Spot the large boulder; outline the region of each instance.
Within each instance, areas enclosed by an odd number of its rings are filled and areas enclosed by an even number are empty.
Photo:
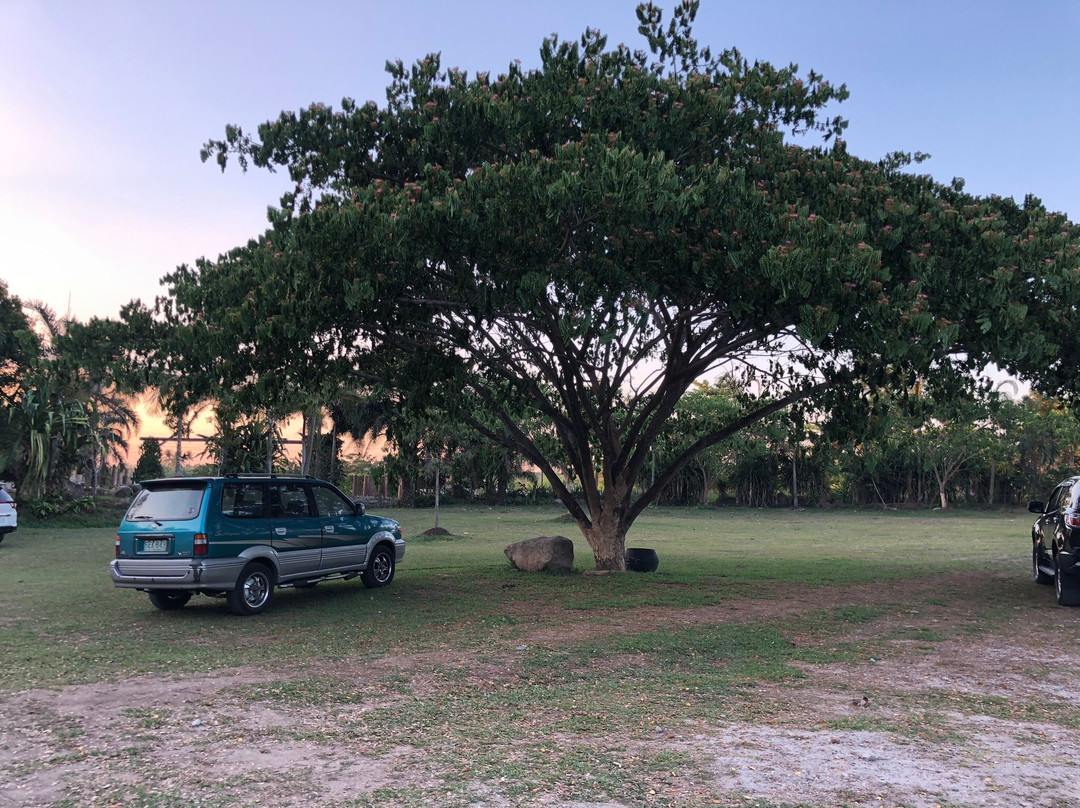
[[[560,536],[539,537],[510,544],[503,551],[513,566],[520,570],[528,572],[538,572],[544,570],[559,572],[568,572],[572,569],[574,557],[574,546],[570,539]]]

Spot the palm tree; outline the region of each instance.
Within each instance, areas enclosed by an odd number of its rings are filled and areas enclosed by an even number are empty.
[[[102,476],[110,457],[114,457],[122,464],[128,448],[128,440],[139,424],[138,416],[128,399],[117,392],[115,388],[105,388],[101,383],[92,387],[87,412],[91,438],[88,462],[90,473],[92,494],[97,496]]]
[[[152,413],[161,417],[166,427],[172,431],[175,447],[173,475],[178,476],[182,475],[183,445],[185,438],[189,437],[193,426],[198,419],[213,403],[212,399],[191,395],[181,378],[158,377],[156,386],[150,387],[142,398]]]

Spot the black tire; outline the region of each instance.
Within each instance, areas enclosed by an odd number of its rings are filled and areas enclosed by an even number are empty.
[[[1056,561],[1055,566],[1056,573],[1054,578],[1057,603],[1062,606],[1071,607],[1080,606],[1080,588],[1076,587],[1075,583],[1066,580],[1066,576],[1062,572],[1060,563]]]
[[[235,615],[250,616],[260,614],[268,608],[273,596],[275,582],[272,570],[265,563],[251,562],[244,567],[233,589],[228,592],[227,598],[230,609]]]
[[[379,588],[389,585],[393,580],[396,568],[394,551],[390,546],[383,544],[377,547],[369,560],[367,568],[360,575],[365,588]]]
[[[1042,571],[1039,566],[1039,553],[1038,546],[1034,546],[1032,553],[1032,569],[1033,579],[1037,584],[1048,585],[1054,582],[1055,576],[1052,576]]]
[[[164,611],[171,611],[181,609],[189,601],[192,596],[190,592],[171,590],[150,590],[148,594],[150,602],[157,608]]]

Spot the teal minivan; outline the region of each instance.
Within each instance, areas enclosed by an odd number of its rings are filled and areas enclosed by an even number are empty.
[[[276,587],[309,587],[325,580],[358,577],[370,588],[389,585],[406,548],[398,522],[369,514],[330,483],[309,477],[273,475],[239,476],[158,479],[144,482],[119,527],[110,572],[115,586],[146,591],[153,606],[168,611],[182,608],[195,593],[226,598],[231,610],[238,615],[255,615],[268,608]]]

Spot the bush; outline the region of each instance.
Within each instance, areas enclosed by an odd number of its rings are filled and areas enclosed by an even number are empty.
[[[37,499],[19,501],[20,527],[31,527],[41,523],[47,523],[53,527],[87,527],[114,526],[126,511],[129,504],[127,499],[118,501],[110,497],[104,497],[99,500],[91,496],[84,496],[72,499],[59,495],[51,495]]]

